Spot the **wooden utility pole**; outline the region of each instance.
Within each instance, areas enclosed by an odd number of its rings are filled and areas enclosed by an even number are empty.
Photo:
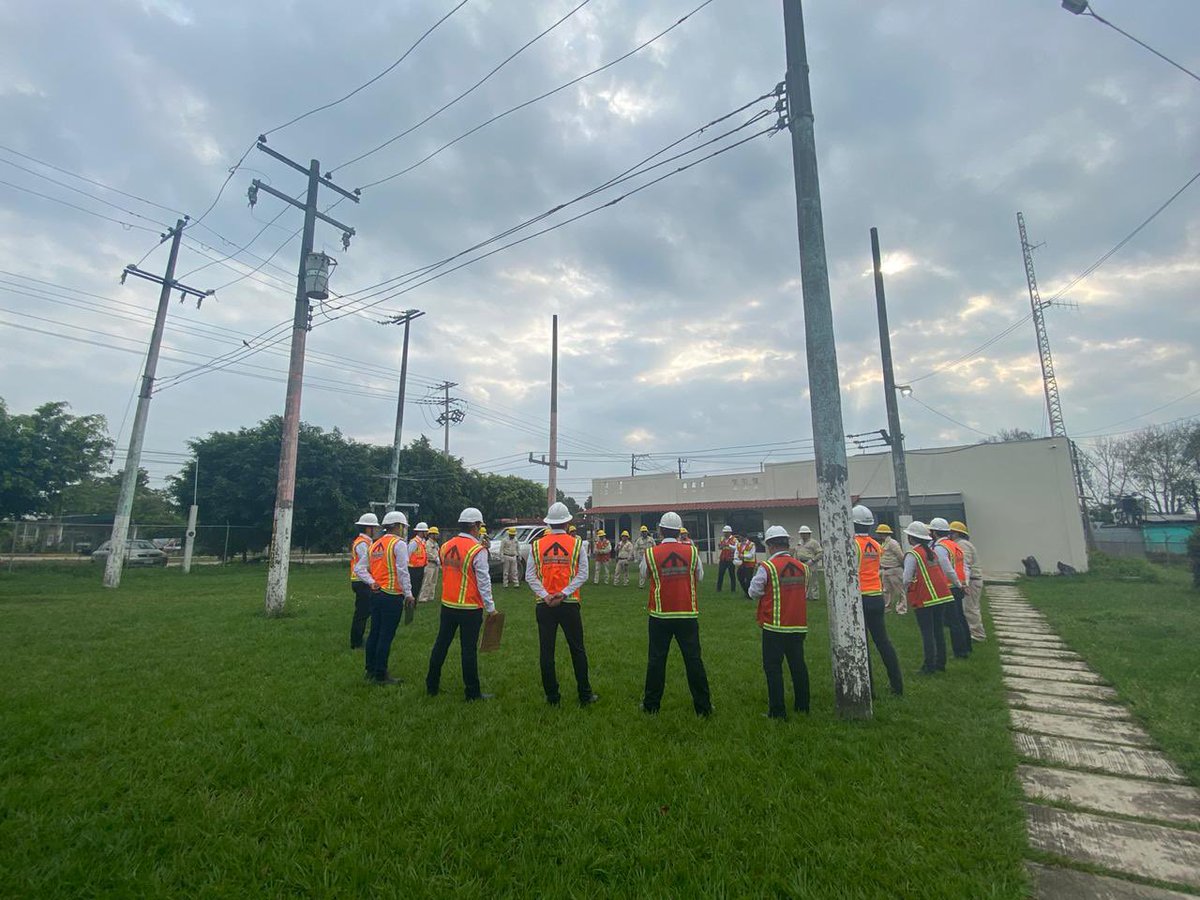
[[[850,718],[871,718],[872,710],[864,620],[858,585],[839,382],[823,229],[812,106],[801,0],[783,0],[787,66],[786,83],[788,126],[791,132],[799,234],[806,347],[818,493],[818,508],[829,602],[829,626],[836,706],[839,715]]]
[[[310,307],[306,284],[306,269],[313,250],[316,220],[320,218],[343,232],[343,247],[347,248],[355,230],[329,217],[317,209],[319,189],[324,186],[357,203],[358,194],[346,191],[320,175],[320,163],[314,158],[306,168],[266,146],[265,138],[260,137],[257,147],[261,151],[308,177],[307,196],[303,204],[255,178],[250,189],[251,205],[261,190],[302,210],[304,217],[289,365],[272,536],[269,553],[265,608],[268,617],[282,614],[286,605],[294,508],[297,451],[306,338],[310,325]]]
[[[126,267],[121,277],[122,283],[130,275],[161,284],[160,296],[148,351],[122,476],[122,480],[109,543],[109,552],[103,577],[103,586],[114,589],[120,585],[125,557],[133,502],[135,496],[146,427],[170,296],[173,290],[179,290],[182,297],[193,296],[200,300],[212,294],[212,291],[200,291],[177,283],[174,278],[182,234],[187,222],[187,218],[177,220],[176,226],[162,237],[171,239],[171,247],[164,275],[160,277],[132,265]]]

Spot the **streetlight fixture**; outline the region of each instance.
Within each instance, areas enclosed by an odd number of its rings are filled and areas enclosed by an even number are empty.
[[[1090,7],[1089,0],[1061,0],[1062,8],[1076,15],[1086,15],[1107,26],[1155,55],[1195,80],[1200,82],[1200,75],[1192,71],[1101,16]]]

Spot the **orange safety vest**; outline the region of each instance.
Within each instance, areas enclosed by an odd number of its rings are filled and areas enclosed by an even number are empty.
[[[763,629],[768,631],[790,633],[804,633],[808,631],[806,613],[806,586],[809,572],[807,566],[787,553],[781,553],[759,564],[767,571],[768,578],[766,590],[758,605],[758,622]]]
[[[452,608],[482,608],[484,604],[481,596],[473,563],[476,556],[485,549],[475,539],[468,536],[459,535],[445,542],[441,548],[442,584],[442,605]]]
[[[742,566],[754,567],[757,561],[756,556],[756,548],[753,540],[748,540],[739,545],[739,553]]]
[[[858,554],[860,594],[864,596],[882,596],[882,585],[880,565],[881,549],[880,544],[868,535],[856,534],[855,538]]]
[[[942,538],[937,541],[934,546],[940,545],[945,547],[949,554],[952,566],[960,582],[965,585],[967,581],[965,566],[965,556],[961,547],[954,541],[950,538]]]
[[[416,549],[409,553],[409,557],[408,564],[410,568],[422,568],[426,566],[428,556],[424,539],[418,537],[414,537],[413,541],[416,545]]]
[[[909,606],[915,609],[942,604],[951,600],[952,596],[948,580],[936,558],[933,550],[929,547],[929,555],[932,559],[927,560],[925,554],[911,548],[906,554],[914,556],[917,566],[917,574],[913,581],[908,585],[907,598]]]
[[[350,550],[351,551],[350,568],[350,580],[352,583],[362,581],[353,570],[358,557],[358,548],[362,545],[366,546],[368,561],[369,562],[372,539],[365,534],[359,534],[353,539]]]
[[[394,544],[402,540],[397,535],[388,533],[382,536],[373,543],[370,550],[370,560],[369,569],[372,577],[376,582],[380,591],[394,595],[400,593],[400,583],[395,562]]]
[[[738,544],[737,540],[733,535],[722,539],[719,543],[720,555],[719,559],[723,562],[731,562]]]
[[[544,535],[535,541],[531,549],[536,573],[547,593],[551,595],[561,593],[578,573],[582,541],[573,535],[552,532]],[[578,587],[575,592],[564,602],[580,602],[580,593]]]
[[[596,558],[598,562],[607,562],[610,560],[612,548],[611,542],[606,538],[601,540],[596,540],[595,548]]]
[[[676,542],[667,542],[646,550],[645,558],[650,579],[650,587],[648,608],[650,616],[660,618],[698,618],[697,589],[695,570],[698,552],[694,546]]]

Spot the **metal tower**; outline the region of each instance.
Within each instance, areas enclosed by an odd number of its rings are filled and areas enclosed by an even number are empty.
[[[1038,290],[1032,254],[1033,248],[1029,243],[1023,214],[1018,211],[1017,216],[1032,313],[1038,344],[1051,436],[1066,437],[1060,398],[1044,316],[1044,309],[1050,305],[1050,301],[1042,301]]]

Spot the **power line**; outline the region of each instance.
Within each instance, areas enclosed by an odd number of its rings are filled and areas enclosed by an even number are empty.
[[[554,95],[590,77],[616,65],[653,44],[680,26],[715,0],[705,0],[700,4],[667,28],[618,57],[561,85],[505,110],[484,121],[433,151],[415,163],[399,171],[361,186],[361,191],[387,182],[404,175],[429,161],[447,149],[491,124],[513,113]]]
[[[579,4],[508,56],[470,87],[413,125],[373,148],[334,168],[334,171],[338,171],[369,157],[420,128],[468,96],[495,75],[510,62],[535,43],[553,31],[593,0],[583,0]]]
[[[1098,14],[1087,6],[1085,14],[1106,25],[1150,52],[1195,80],[1200,82],[1200,75],[1192,71],[1116,25]]]
[[[993,436],[989,434],[951,417],[937,410],[925,403],[915,396],[909,394],[909,398],[934,414],[956,425],[987,437]]]
[[[135,229],[158,234],[158,230],[137,224],[128,222],[108,216],[58,198],[0,179],[0,185],[8,187],[79,211],[122,226],[127,230]]]
[[[1145,412],[1111,423],[1098,429],[1089,430],[1079,433],[1078,437],[1086,437],[1093,436],[1098,432],[1106,431],[1110,428],[1128,423],[1162,410],[1183,400],[1187,399],[1200,393],[1200,388],[1197,388]]]

